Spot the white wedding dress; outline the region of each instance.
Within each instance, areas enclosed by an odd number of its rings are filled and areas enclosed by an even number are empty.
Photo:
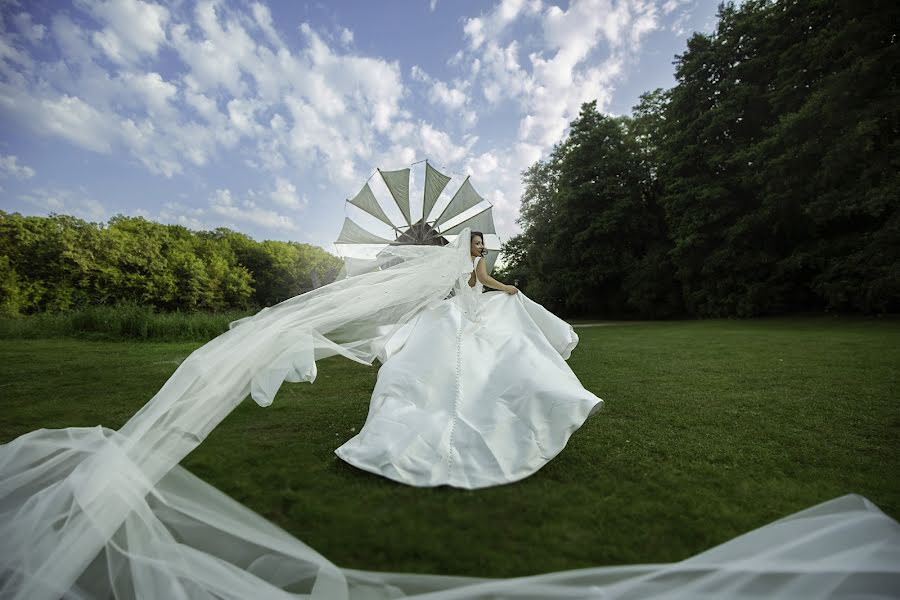
[[[571,433],[601,402],[579,385],[563,360],[577,340],[570,328],[522,295],[480,294],[455,284],[471,271],[468,229],[449,247],[389,248],[373,272],[339,281],[258,312],[193,352],[149,402],[118,431],[101,427],[34,430],[0,447],[0,599],[167,599],[386,600],[400,598],[442,599],[703,598],[896,598],[900,589],[900,525],[864,498],[849,494],[780,520],[679,563],[592,568],[507,579],[364,571],[343,568],[177,465],[248,394],[263,407],[272,402],[282,382],[315,381],[317,359],[337,355],[370,365],[377,356],[384,360],[367,426],[338,453],[364,468],[417,485],[449,484],[475,488],[525,477],[558,453]],[[455,285],[458,292],[450,302],[443,301]]]
[[[497,291],[484,293],[481,282],[469,287],[469,274],[463,273],[458,278],[451,297],[430,306],[388,339],[381,357],[383,362],[370,403],[368,418],[358,434],[335,451],[340,458],[362,469],[414,486],[448,485],[471,489],[513,482],[533,474],[562,450],[572,433],[602,405],[602,400],[584,388],[565,361],[579,340],[572,327],[521,293],[512,295]]]

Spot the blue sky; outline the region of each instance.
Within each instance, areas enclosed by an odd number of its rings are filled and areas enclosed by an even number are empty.
[[[200,229],[226,226],[260,239],[297,240],[332,250],[345,216],[356,209],[344,206],[376,169],[400,169],[423,159],[456,178],[447,191],[469,174],[476,189],[493,204],[494,221],[502,240],[516,233],[522,170],[548,154],[565,135],[582,102],[596,99],[602,112],[628,115],[642,92],[674,84],[672,61],[693,31],[711,32],[718,2],[711,0],[506,0],[495,2],[465,0],[281,2],[94,0],[42,3],[2,0],[0,55],[0,208],[25,214],[64,213],[99,222],[119,213]],[[372,183],[378,199],[385,202],[385,192]]]

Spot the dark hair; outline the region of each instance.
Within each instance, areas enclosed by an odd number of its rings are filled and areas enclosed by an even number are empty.
[[[480,237],[483,243],[485,238],[483,233],[479,231],[472,231],[470,235],[470,239],[476,236]],[[487,250],[486,248],[482,248],[481,255],[483,257],[487,255]]]

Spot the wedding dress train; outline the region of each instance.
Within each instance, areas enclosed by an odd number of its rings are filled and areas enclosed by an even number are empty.
[[[357,467],[414,486],[448,485],[471,489],[517,481],[535,472],[562,450],[573,431],[602,406],[602,400],[584,388],[565,361],[579,341],[572,327],[520,292],[512,296],[503,292],[482,293],[481,282],[470,288],[467,274],[461,274],[450,298],[430,306],[392,337],[386,344],[367,419],[359,433],[335,451],[338,456]]]

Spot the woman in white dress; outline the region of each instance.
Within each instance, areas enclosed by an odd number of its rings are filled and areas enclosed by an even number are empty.
[[[414,486],[448,485],[471,489],[513,482],[533,474],[562,450],[572,433],[603,404],[601,399],[584,389],[565,361],[579,340],[572,327],[520,293],[514,286],[505,285],[490,276],[482,259],[484,248],[483,233],[471,232],[470,252],[474,269],[460,275],[451,297],[430,306],[388,340],[365,424],[357,435],[335,451],[340,458],[362,469]],[[500,291],[482,294],[484,286]]]

